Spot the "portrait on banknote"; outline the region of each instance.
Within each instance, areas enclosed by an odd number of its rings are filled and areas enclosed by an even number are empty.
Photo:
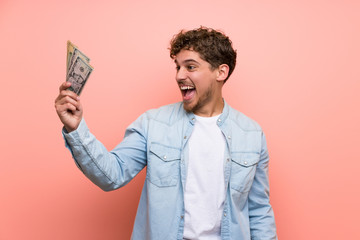
[[[89,63],[90,59],[84,54],[73,44],[69,41],[67,43],[67,58],[66,81],[72,82],[71,83],[71,85],[68,89],[72,91],[79,95],[80,95],[81,92],[91,73],[93,69],[93,68]]]

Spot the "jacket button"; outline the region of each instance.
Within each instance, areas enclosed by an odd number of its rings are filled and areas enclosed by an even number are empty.
[[[244,163],[244,165],[247,165],[248,164],[246,160]]]
[[[167,156],[165,155],[162,157],[165,159],[167,159]]]

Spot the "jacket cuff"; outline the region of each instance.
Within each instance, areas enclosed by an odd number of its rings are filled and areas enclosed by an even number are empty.
[[[77,129],[69,133],[65,128],[66,127],[63,127],[62,132],[63,136],[65,139],[67,144],[71,146],[83,145],[82,144],[82,140],[80,139],[84,139],[84,138],[87,134],[89,130],[87,125],[84,119],[82,119]]]

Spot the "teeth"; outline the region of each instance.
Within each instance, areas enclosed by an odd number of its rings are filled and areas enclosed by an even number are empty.
[[[190,86],[181,86],[180,89],[183,90],[187,90],[194,89],[194,87]]]

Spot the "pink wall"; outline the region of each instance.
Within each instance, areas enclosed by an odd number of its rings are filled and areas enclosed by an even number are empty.
[[[95,69],[81,97],[85,110],[85,118],[93,133],[111,150],[122,138],[125,128],[145,110],[180,100],[174,77],[175,70],[167,49],[170,38],[182,28],[189,29],[204,25],[223,30],[231,37],[238,52],[238,65],[224,89],[227,101],[233,106],[258,121],[266,132],[271,158],[270,168],[271,200],[275,211],[279,238],[295,240],[324,239],[360,239],[359,225],[360,203],[359,113],[360,71],[360,6],[359,1],[239,1],[145,1],[82,1],[0,0],[0,69],[1,91],[0,146],[1,150],[0,173],[0,240],[38,239],[129,239],[139,197],[144,178],[144,173],[123,189],[108,193],[103,192],[86,179],[76,167],[64,145],[61,133],[61,125],[55,113],[54,102],[59,86],[65,79],[66,42],[69,38],[88,55]]]

